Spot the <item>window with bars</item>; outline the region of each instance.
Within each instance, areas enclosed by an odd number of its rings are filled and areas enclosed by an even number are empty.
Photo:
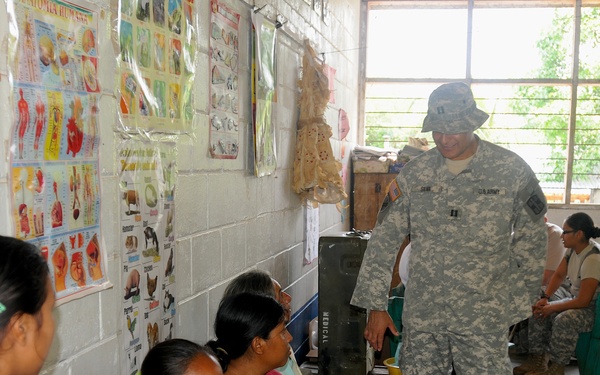
[[[432,146],[431,133],[420,133],[429,94],[441,84],[452,81],[462,81],[470,84],[479,107],[490,114],[490,118],[476,133],[482,138],[513,150],[526,160],[537,174],[549,202],[557,205],[600,204],[600,4],[595,1],[477,1],[408,1],[396,0],[391,2],[367,1],[365,62],[364,113],[365,145],[400,149],[407,144],[409,137],[427,138]]]

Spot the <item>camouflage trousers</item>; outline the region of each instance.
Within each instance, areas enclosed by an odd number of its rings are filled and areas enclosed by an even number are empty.
[[[529,353],[529,345],[528,328],[529,320],[533,319],[533,316],[518,323],[514,333],[513,340],[514,345],[515,343],[515,349],[517,354]],[[551,302],[567,298],[572,298],[572,295],[569,291],[567,286],[561,285],[557,290],[551,297],[549,301]]]
[[[448,332],[436,333],[415,331],[404,327],[399,366],[403,375],[447,375],[451,373],[453,367],[457,374],[464,375],[479,375],[483,374],[496,375],[512,374],[512,366],[508,355],[507,344],[507,330],[479,335],[465,334]]]
[[[551,361],[566,365],[570,362],[570,358],[574,354],[579,335],[579,333],[592,331],[595,317],[595,307],[593,303],[592,305],[581,309],[572,309],[550,315],[546,318],[540,319],[530,318],[528,330],[530,353],[536,354],[549,353]]]

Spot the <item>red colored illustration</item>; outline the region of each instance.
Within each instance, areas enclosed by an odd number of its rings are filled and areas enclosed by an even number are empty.
[[[57,190],[58,188],[56,180],[53,184],[53,188],[55,195],[56,199],[57,200],[53,203],[51,212],[52,226],[54,228],[62,226],[63,215],[62,210],[62,205],[60,201],[58,195]]]
[[[35,158],[38,154],[39,144],[39,140],[42,132],[46,124],[47,119],[46,112],[46,108],[45,104],[41,99],[40,95],[38,93],[35,109],[36,107],[35,130],[35,137],[34,144]]]
[[[101,263],[100,248],[96,233],[94,234],[87,247],[86,250],[88,265],[88,269],[90,277],[94,280],[97,280],[103,278],[101,267]]]
[[[66,289],[66,281],[65,283],[66,275],[66,271],[68,259],[64,243],[61,243],[52,256],[52,260],[54,273],[55,287],[55,291],[59,292]]]
[[[23,96],[23,91],[20,87],[19,92],[20,98],[18,102],[18,122],[17,126],[18,130],[18,143],[19,159],[23,159],[23,145],[24,137],[28,127],[29,120],[30,120],[28,103]]]
[[[35,173],[35,178],[37,178],[35,189],[35,190],[37,193],[41,193],[43,190],[44,183],[44,179],[43,172],[42,173],[41,169],[37,169]]]
[[[67,156],[71,151],[73,158],[81,150],[83,142],[83,136],[84,134],[81,128],[82,126],[82,120],[81,116],[83,112],[83,108],[80,97],[75,97],[74,101],[70,105],[72,112],[72,116],[68,119],[67,124]]]
[[[21,186],[22,196],[23,202],[19,206],[18,210],[20,221],[20,225],[21,235],[23,238],[29,235],[30,231],[30,228],[28,214],[28,208],[25,203],[24,186],[24,182],[22,181],[20,182]]]
[[[71,264],[70,269],[70,273],[73,280],[76,281],[78,286],[82,287],[86,285],[86,277],[84,272],[83,261],[83,257],[81,252],[77,252],[72,254]]]

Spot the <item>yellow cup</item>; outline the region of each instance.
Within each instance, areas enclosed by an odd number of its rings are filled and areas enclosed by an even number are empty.
[[[383,361],[384,365],[387,367],[389,375],[400,375],[402,374],[400,368],[396,365],[395,364],[395,359],[396,358],[392,357]]]

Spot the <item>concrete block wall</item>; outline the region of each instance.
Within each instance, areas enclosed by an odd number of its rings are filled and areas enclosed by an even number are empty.
[[[359,0],[330,0],[328,25],[304,0],[267,0],[259,2],[228,0],[222,2],[241,14],[240,33],[240,68],[241,122],[246,124],[240,136],[240,153],[236,160],[213,160],[208,155],[209,65],[209,0],[195,1],[199,18],[194,105],[195,109],[193,137],[181,137],[177,142],[177,181],[175,199],[175,220],[177,271],[177,303],[176,336],[203,343],[212,337],[212,324],[223,290],[233,277],[251,268],[268,270],[293,297],[292,307],[294,313],[317,293],[317,261],[305,265],[303,261],[305,207],[291,188],[298,108],[297,104],[303,40],[307,38],[318,53],[323,52],[327,63],[337,70],[335,85],[336,103],[327,108],[326,119],[333,129],[332,145],[336,155],[340,155],[341,144],[337,136],[338,109],[347,110],[351,128],[347,141],[356,143],[357,133],[359,17],[360,5]],[[114,287],[59,306],[55,310],[57,333],[42,374],[119,374],[123,358],[121,249],[115,233],[119,233],[118,174],[115,151],[121,139],[115,131],[117,104],[114,94],[115,54],[111,40],[115,14],[111,10],[115,3],[109,0],[94,0],[102,12],[98,38],[102,68],[98,75],[104,92],[100,101],[101,230],[103,246],[107,253],[109,278]],[[278,168],[272,176],[257,178],[253,176],[249,94],[250,89],[249,50],[250,11],[253,5],[263,8],[262,12],[272,21],[279,15],[284,23],[277,38],[278,94],[273,116],[276,132]],[[15,230],[10,214],[9,155],[10,131],[13,120],[6,53],[0,54],[0,97],[9,99],[0,101],[0,234],[9,235]],[[320,205],[319,216],[321,234],[330,234],[349,229],[347,213],[345,223],[334,205]],[[8,0],[0,0],[0,51],[6,51],[8,43]]]

